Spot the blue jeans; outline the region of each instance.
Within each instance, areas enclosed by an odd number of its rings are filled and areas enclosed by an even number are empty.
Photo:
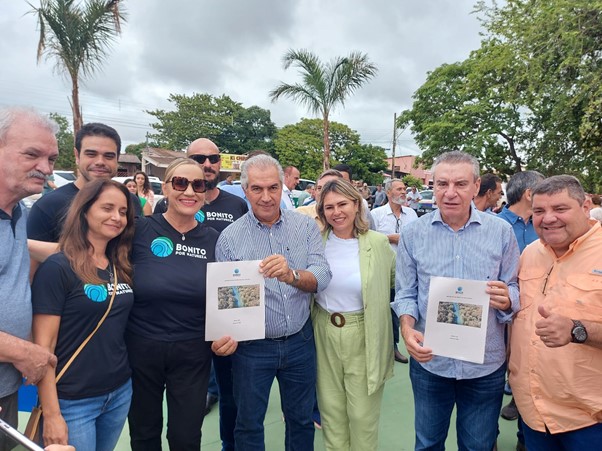
[[[457,411],[456,427],[459,451],[467,450],[491,451],[497,438],[499,413],[502,403],[506,366],[505,364],[491,374],[480,378],[459,380],[437,376],[426,370],[413,359],[410,359],[410,377],[414,394],[415,414],[416,450],[444,450],[452,412],[455,404]]]
[[[311,322],[309,319],[299,333],[280,339],[268,339],[240,342],[237,350],[232,357],[232,364],[234,388],[234,396],[238,410],[235,432],[236,451],[261,451],[265,449],[263,424],[267,408],[270,390],[275,377],[279,384],[282,410],[286,419],[285,444],[285,451],[313,450],[314,432],[312,413],[314,407],[316,378],[316,364],[315,347]]]
[[[112,451],[116,445],[123,429],[130,405],[132,393],[132,385],[130,379],[126,383],[108,394],[99,396],[75,400],[59,399],[60,410],[68,428],[68,442],[78,450]]]
[[[222,451],[235,451],[235,444],[234,433],[237,414],[237,409],[233,392],[232,357],[228,356],[223,357],[215,355],[212,356],[219,396],[219,414],[220,436],[222,443]]]
[[[526,446],[529,451],[582,451],[596,449],[602,442],[602,422],[588,427],[568,432],[555,434],[547,432],[541,432],[533,430],[525,423],[521,419]]]

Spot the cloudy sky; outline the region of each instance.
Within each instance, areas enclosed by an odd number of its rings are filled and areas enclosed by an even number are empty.
[[[81,89],[84,121],[102,121],[117,128],[126,144],[144,141],[154,118],[143,111],[159,108],[169,109],[168,94],[209,93],[216,96],[225,94],[247,107],[255,105],[271,110],[273,121],[280,127],[312,116],[287,98],[271,104],[267,93],[281,81],[294,82],[298,79],[295,69],[283,70],[281,57],[288,48],[308,49],[326,60],[357,50],[366,53],[379,69],[378,76],[348,100],[345,108],[335,111],[332,120],[344,123],[360,133],[362,141],[390,148],[392,139],[393,114],[411,106],[411,95],[425,80],[427,72],[442,64],[461,60],[478,47],[480,26],[476,15],[471,13],[475,0],[125,0],[127,22],[100,72],[85,82]],[[25,0],[0,0],[0,105],[32,105],[44,112],[57,112],[71,119],[69,103],[70,83],[64,75],[56,72],[53,59],[36,64],[38,34],[35,16],[26,13],[31,9]],[[397,154],[417,152],[409,133],[401,134]]]

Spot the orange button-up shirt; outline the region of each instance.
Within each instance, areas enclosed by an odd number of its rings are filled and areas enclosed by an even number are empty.
[[[551,248],[540,241],[536,241],[527,247],[521,256],[519,275],[521,309],[514,320],[511,337],[510,382],[516,403],[523,419],[531,429],[544,432],[546,427],[552,434],[571,431],[602,422],[602,349],[584,344],[571,343],[559,348],[548,348],[535,333],[535,323],[542,318],[538,311],[538,305],[545,305],[548,310],[576,320],[586,320],[602,323],[602,229],[598,221],[591,221],[591,229],[572,243],[564,255],[557,258]]]

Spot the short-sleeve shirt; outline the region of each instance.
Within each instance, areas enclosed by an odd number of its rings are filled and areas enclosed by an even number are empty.
[[[56,374],[58,374],[77,349],[95,328],[107,309],[114,289],[114,284],[109,282],[110,274],[105,270],[98,270],[99,277],[108,282],[100,284],[85,284],[71,268],[69,261],[62,252],[51,256],[37,269],[32,286],[33,314],[57,315],[61,317],[55,352],[58,359]],[[118,281],[116,294],[110,313],[94,335],[64,374],[57,386],[58,397],[64,399],[79,399],[103,395],[112,391],[125,383],[131,375],[124,338],[128,317],[134,298],[130,285]]]
[[[158,341],[171,342],[198,339],[204,339],[206,294],[206,264],[215,261],[215,247],[218,235],[217,231],[203,223],[198,223],[195,228],[183,234],[174,229],[160,213],[138,219],[133,245],[132,260],[134,267],[134,288],[135,300],[128,327],[128,331],[137,335]]]

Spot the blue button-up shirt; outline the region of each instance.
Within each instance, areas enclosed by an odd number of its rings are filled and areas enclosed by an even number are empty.
[[[507,204],[498,215],[498,217],[503,219],[511,224],[517,240],[520,252],[521,254],[526,246],[539,238],[534,228],[531,217],[525,224],[525,222],[522,217],[518,216],[508,208]]]
[[[497,217],[477,210],[473,203],[469,221],[456,232],[443,222],[439,209],[403,227],[397,252],[396,275],[396,296],[392,306],[398,316],[409,315],[416,319],[415,329],[424,333],[431,275],[485,281],[501,280],[508,285],[512,311],[504,312],[490,308],[488,320],[484,364],[479,364],[435,355],[432,360],[422,364],[425,369],[439,376],[458,379],[471,379],[491,374],[505,362],[504,324],[511,321],[513,314],[519,310],[519,298],[517,276],[519,261],[519,251],[515,236],[509,224]]]
[[[221,261],[237,261],[262,260],[270,255],[279,254],[285,257],[291,269],[310,271],[317,279],[317,292],[322,291],[330,282],[332,275],[324,253],[324,248],[318,227],[313,219],[290,210],[281,210],[280,219],[270,227],[260,223],[251,210],[225,229],[221,234],[216,245],[216,260]],[[266,278],[265,282],[266,338],[275,338],[292,335],[299,332],[308,319],[311,294],[279,281],[275,278]]]

